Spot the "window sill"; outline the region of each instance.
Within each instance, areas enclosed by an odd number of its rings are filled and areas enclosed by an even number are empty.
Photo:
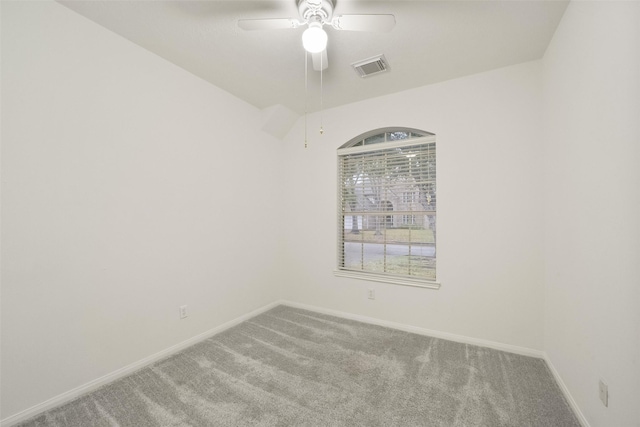
[[[380,282],[394,284],[398,285],[424,288],[438,290],[441,286],[440,282],[416,279],[393,277],[375,274],[345,270],[334,270],[334,275],[338,277],[345,277]]]

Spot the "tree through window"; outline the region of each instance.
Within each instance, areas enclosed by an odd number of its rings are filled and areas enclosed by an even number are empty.
[[[381,129],[358,136],[338,149],[339,173],[339,248],[338,271],[353,272],[375,275],[378,280],[399,278],[414,281],[436,281],[436,152],[435,135],[428,132],[403,128]]]

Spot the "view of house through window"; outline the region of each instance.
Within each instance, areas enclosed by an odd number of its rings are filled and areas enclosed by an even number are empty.
[[[436,152],[435,135],[414,129],[394,128],[382,129],[359,136],[338,149],[339,197],[339,236],[338,269],[384,276],[436,281]]]

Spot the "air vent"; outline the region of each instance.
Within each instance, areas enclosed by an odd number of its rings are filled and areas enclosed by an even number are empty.
[[[374,57],[361,61],[351,64],[354,69],[360,77],[366,77],[383,72],[388,71],[389,67],[386,59],[383,55],[379,55]]]

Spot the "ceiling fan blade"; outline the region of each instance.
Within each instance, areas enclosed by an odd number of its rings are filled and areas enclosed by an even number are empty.
[[[324,70],[328,68],[328,60],[327,51],[326,49],[321,52],[317,53],[313,53],[312,56],[313,69],[317,71],[319,71]]]
[[[394,15],[388,14],[370,14],[368,15],[342,15],[333,19],[331,23],[333,27],[339,30],[359,31],[378,32],[389,32],[395,27],[395,19]]]
[[[280,18],[278,19],[242,19],[238,20],[238,26],[245,30],[262,30],[285,29],[289,29],[296,28],[300,25],[298,21],[294,19],[288,18]]]

